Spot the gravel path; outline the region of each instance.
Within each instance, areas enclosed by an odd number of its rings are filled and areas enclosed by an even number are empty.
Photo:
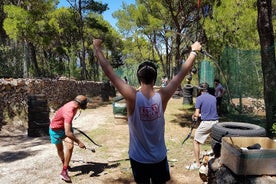
[[[94,141],[104,146],[100,147],[95,146],[80,134],[75,134],[85,143],[87,147],[96,149],[96,153],[75,147],[70,164],[72,169],[69,172],[73,183],[80,184],[134,184],[129,161],[126,162],[128,149],[128,129],[126,123],[119,123],[114,120],[114,116],[112,110],[112,105],[108,104],[97,108],[82,111],[79,117],[73,122],[73,126],[78,128],[92,137]],[[34,138],[26,136],[28,131],[9,126],[4,126],[0,132],[0,184],[64,184],[65,182],[60,179],[59,175],[62,167],[57,155],[55,147],[50,142],[48,136]],[[183,167],[191,162],[190,158],[193,158],[192,144],[187,142],[186,146],[180,146],[184,135],[187,135],[189,128],[183,128],[176,122],[181,121],[183,111],[175,109],[172,112],[171,123],[167,123],[167,128],[166,139],[170,143],[168,149],[168,156],[169,160],[177,160],[170,163],[169,161],[172,179],[169,183],[178,184],[201,183],[199,176],[197,171],[187,171]],[[182,99],[172,100],[173,103],[182,104]]]
[[[0,184],[20,184],[35,183],[43,184],[56,183],[54,184],[64,183],[58,176],[60,171],[61,165],[58,160],[55,148],[50,142],[48,136],[33,138],[27,136],[27,130],[19,130],[10,126],[5,126],[0,132]],[[107,105],[96,109],[89,109],[82,111],[79,117],[74,121],[73,126],[81,129],[82,131],[87,132],[96,129],[102,124],[106,123],[107,120],[113,117],[111,105]],[[76,147],[73,154],[72,159],[79,162],[73,163],[74,166],[84,161],[87,154],[90,158],[92,153],[87,150],[81,150],[77,147]],[[91,177],[86,176],[87,180],[85,178],[85,174],[84,177],[79,183],[104,183],[96,180],[91,181]],[[88,178],[90,182],[87,182]]]

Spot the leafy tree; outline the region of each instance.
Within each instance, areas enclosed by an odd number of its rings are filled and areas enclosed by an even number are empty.
[[[149,53],[149,48],[150,46],[147,40],[143,37],[142,37],[139,29],[136,23],[135,19],[136,19],[135,15],[136,11],[137,10],[135,5],[129,5],[129,6],[124,3],[123,2],[122,9],[117,11],[112,15],[118,19],[118,21],[117,26],[122,35],[124,35],[124,48],[123,53],[126,57],[126,62],[129,63],[140,62],[150,57]]]
[[[105,4],[99,3],[93,0],[67,0],[67,1],[71,6],[71,7],[74,11],[77,19],[76,20],[78,31],[78,32],[80,39],[80,45],[81,49],[78,54],[78,57],[80,61],[81,71],[81,79],[85,79],[89,78],[86,67],[86,62],[85,64],[86,58],[86,51],[87,47],[85,41],[85,35],[84,31],[85,27],[85,22],[88,21],[87,16],[90,12],[98,13],[100,14],[106,10],[107,8],[107,4]]]
[[[171,71],[173,67],[179,68],[178,67],[185,53],[182,52],[183,48],[187,48],[191,43],[191,33],[196,34],[194,28],[197,22],[196,16],[197,10],[196,1],[185,1],[185,4],[182,0],[177,1],[161,0],[162,1],[152,0],[138,0],[136,5],[133,4],[129,5],[123,4],[123,9],[114,13],[114,17],[118,19],[118,23],[119,31],[123,34],[137,46],[139,46],[137,50],[141,50],[141,45],[137,45],[137,39],[144,38],[150,42],[149,48],[147,47],[150,59],[154,60],[158,60],[161,64],[163,71],[167,76],[171,76]],[[127,50],[130,47],[126,47]]]
[[[25,39],[26,40],[23,39],[24,35],[23,29],[26,30],[27,28],[25,23],[26,22],[24,21],[29,19],[29,16],[27,12],[21,8],[13,5],[8,5],[10,6],[4,6],[4,10],[8,16],[4,21],[3,26],[8,36],[15,41],[18,40],[20,44],[15,44],[17,45],[17,49],[18,51],[20,47],[19,46],[25,50],[23,58],[24,58],[24,72],[26,77],[28,74],[27,70],[28,66],[27,66],[29,62],[27,54],[28,53],[26,48],[27,46],[27,40]]]
[[[27,78],[32,72],[34,76],[43,76],[50,77],[63,75],[76,77],[78,79],[91,79],[94,74],[98,72],[97,68],[93,62],[90,45],[94,36],[94,33],[89,32],[89,29],[94,28],[106,33],[108,33],[110,38],[114,36],[114,31],[112,30],[110,25],[101,25],[103,22],[95,17],[91,16],[91,13],[99,14],[106,10],[107,5],[90,0],[89,1],[83,0],[76,1],[72,0],[68,0],[72,7],[66,8],[56,9],[56,5],[59,1],[53,0],[46,1],[42,0],[23,0],[14,2],[17,6],[9,4],[10,5],[5,5],[5,12],[7,16],[5,19],[4,26],[5,30],[10,38],[15,42],[19,42],[22,46],[24,62],[24,73]],[[117,51],[113,48],[113,53],[119,55],[118,48]],[[114,39],[119,38],[116,35]],[[113,40],[109,43],[115,43]],[[87,69],[87,64],[90,65]],[[81,71],[80,75],[77,74]],[[18,51],[19,47],[16,48]]]
[[[250,0],[244,1],[240,0],[236,1],[221,0],[216,2],[212,9],[212,13],[204,19],[203,27],[207,38],[208,48],[212,54],[217,56],[222,53],[222,49],[226,46],[243,49],[254,49],[259,48],[259,42],[257,38],[258,33],[256,29],[257,12],[255,0]]]
[[[93,77],[93,79],[98,80],[100,79],[99,72],[99,68],[98,64],[95,60],[94,53],[92,46],[93,37],[94,38],[100,38],[104,40],[106,51],[106,56],[110,61],[113,66],[114,67],[118,67],[124,64],[123,57],[122,59],[121,52],[123,48],[121,37],[112,27],[108,22],[104,20],[102,15],[94,13],[89,13],[87,16],[87,20],[85,26],[85,39],[87,40],[87,44],[88,48],[87,49],[89,69],[90,69],[88,73],[90,77]]]
[[[58,76],[65,75],[71,77],[80,78],[80,75],[78,75],[77,63],[77,59],[76,57],[78,48],[77,44],[79,40],[79,36],[77,32],[78,28],[75,22],[75,15],[71,9],[65,8],[61,8],[53,11],[48,14],[47,17],[48,22],[43,28],[45,32],[48,32],[48,39],[45,40],[44,56],[49,62],[48,71],[52,73],[50,75]]]
[[[4,45],[8,37],[6,34],[5,30],[3,28],[3,23],[5,18],[4,9],[4,1],[1,1],[0,4],[0,45],[4,44],[2,45]]]
[[[272,22],[274,34],[274,38],[276,35],[276,1],[272,1],[271,4],[272,2]]]
[[[15,41],[19,41],[22,44],[25,51],[24,54],[24,75],[26,78],[29,73],[26,69],[28,66],[29,61],[32,63],[30,72],[32,71],[34,76],[37,77],[41,76],[41,72],[39,66],[37,58],[37,50],[40,42],[43,38],[43,33],[40,28],[44,18],[48,11],[51,11],[54,7],[54,0],[50,0],[46,2],[42,0],[37,1],[33,0],[26,0],[24,1],[20,1],[19,6],[11,5],[5,5],[4,10],[7,16],[4,21],[4,28],[9,37]]]

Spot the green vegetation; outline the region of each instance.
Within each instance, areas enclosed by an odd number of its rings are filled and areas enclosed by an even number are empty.
[[[276,123],[274,123],[272,127],[273,131],[272,131],[275,135],[276,133]]]
[[[119,70],[123,76],[130,76],[130,80],[134,86],[138,85],[135,79],[135,66],[146,59],[154,61],[158,65],[160,78],[164,75],[171,79],[190,52],[190,46],[195,40],[199,40],[203,45],[203,49],[212,55],[217,65],[214,76],[224,80],[225,84],[229,83],[236,84],[238,80],[243,82],[238,86],[241,92],[240,97],[246,97],[254,95],[265,100],[267,112],[267,131],[272,129],[272,106],[276,104],[275,85],[275,52],[274,37],[276,33],[276,2],[269,0],[239,0],[235,1],[223,0],[207,0],[199,2],[192,0],[177,0],[173,1],[161,0],[137,0],[135,4],[123,4],[121,9],[112,14],[118,20],[116,29],[112,28],[101,14],[108,9],[108,5],[92,0],[67,0],[71,6],[59,8],[56,0],[23,0],[18,3],[16,1],[2,0],[0,4],[0,50],[0,77],[26,78],[41,77],[55,78],[64,77],[80,80],[88,80],[101,81],[105,80],[93,52],[92,43],[93,38],[102,38],[105,46],[104,50],[113,67]],[[231,67],[235,67],[232,61],[239,62],[241,68],[235,68],[237,78],[233,80]],[[199,67],[202,60],[211,59],[200,53],[194,67]],[[236,53],[247,50],[249,54],[253,50],[262,54],[258,55],[241,55]],[[197,85],[199,81],[198,73],[192,76],[191,84]],[[250,93],[244,91],[241,87],[250,88]],[[237,49],[237,52],[228,52],[232,49]],[[254,72],[254,77],[246,72]],[[223,72],[217,68],[223,68]]]
[[[177,70],[182,60],[186,59],[189,47],[193,41],[198,40],[204,44],[204,49],[209,51],[214,57],[219,58],[225,46],[243,49],[260,49],[258,34],[256,27],[257,15],[257,5],[255,0],[243,1],[216,1],[212,0],[202,1],[198,8],[196,1],[188,0],[184,3],[180,0],[174,1],[140,0],[133,4],[123,4],[121,9],[112,14],[118,21],[116,30],[107,22],[101,14],[108,8],[108,4],[104,4],[93,1],[76,0],[76,4],[69,0],[71,6],[58,8],[55,0],[46,1],[42,0],[23,0],[20,5],[4,0],[1,5],[0,14],[6,14],[3,18],[0,32],[1,58],[0,75],[4,77],[56,77],[65,76],[71,78],[93,80],[97,81],[102,79],[102,74],[94,57],[91,45],[93,38],[99,37],[104,39],[107,55],[112,64],[116,68],[124,64],[132,65],[147,59],[153,60],[160,66],[161,76],[166,75],[171,78]],[[272,1],[272,8],[276,6]]]

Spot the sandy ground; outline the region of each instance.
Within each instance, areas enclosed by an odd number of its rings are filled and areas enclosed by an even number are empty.
[[[87,147],[96,149],[96,153],[86,150],[81,149],[76,146],[74,150],[70,165],[72,169],[68,172],[72,179],[72,183],[83,184],[81,183],[92,184],[119,183],[134,183],[132,177],[130,165],[127,159],[128,143],[128,131],[127,124],[115,122],[111,104],[93,109],[88,109],[82,112],[78,118],[74,121],[73,126],[79,128],[84,132],[88,133],[93,132],[89,134],[95,142],[103,145],[101,148],[94,145],[81,135],[77,134],[80,139],[84,141]],[[0,132],[0,184],[25,184],[29,183],[40,184],[55,184],[66,183],[59,178],[61,168],[61,164],[58,158],[54,145],[50,144],[49,137],[27,137],[27,130],[21,130],[15,127],[5,126]],[[189,164],[193,155],[191,141],[187,146],[181,147],[182,138],[187,135],[189,128],[187,127],[184,128],[174,123],[166,129],[166,138],[171,145],[175,143],[178,149],[168,146],[168,156],[172,180],[168,183],[202,183],[197,171],[189,171],[185,170],[185,164]],[[178,99],[180,104],[183,99]],[[172,122],[178,118],[172,118]]]

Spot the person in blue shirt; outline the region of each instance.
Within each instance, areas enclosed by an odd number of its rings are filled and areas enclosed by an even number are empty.
[[[211,132],[211,129],[214,124],[218,123],[219,115],[218,117],[216,102],[216,97],[208,93],[208,84],[206,83],[201,83],[199,87],[200,94],[201,95],[196,98],[195,111],[191,119],[196,120],[200,117],[201,121],[199,126],[195,132],[194,141],[193,140],[194,148],[194,152],[195,162],[189,166],[185,167],[189,170],[199,169],[201,165],[200,162],[200,144],[203,144],[206,140]]]

